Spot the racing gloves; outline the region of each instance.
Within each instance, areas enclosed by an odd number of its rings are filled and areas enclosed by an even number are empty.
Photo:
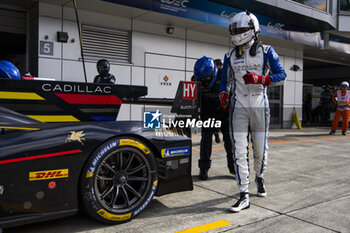
[[[229,96],[228,92],[224,91],[222,91],[219,96],[220,100],[220,109],[221,107],[222,111],[227,112],[229,109],[229,104],[230,106],[229,100]]]
[[[271,80],[269,76],[267,75],[258,75],[254,73],[247,71],[247,72],[243,77],[245,84],[263,84],[261,85],[269,86],[271,82]]]

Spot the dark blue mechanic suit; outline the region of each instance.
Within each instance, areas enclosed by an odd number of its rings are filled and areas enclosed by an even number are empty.
[[[200,116],[202,121],[208,120],[210,118],[214,118],[221,121],[221,127],[220,129],[223,135],[224,146],[225,148],[227,160],[227,165],[231,174],[235,175],[233,156],[232,150],[232,146],[229,133],[229,119],[228,112],[223,112],[220,108],[219,90],[221,78],[222,69],[217,69],[216,65],[212,63],[215,61],[211,58],[203,57],[197,61],[195,67],[195,74],[192,78],[192,81],[199,81],[201,85],[200,96]],[[205,128],[203,127],[201,132],[200,153],[200,158],[198,162],[198,165],[200,169],[200,173],[199,175],[200,179],[205,180],[208,178],[208,171],[211,166],[211,161],[210,159],[212,151],[212,136],[216,129],[217,128]],[[203,69],[204,66],[209,66],[210,77],[206,77],[204,78],[196,76],[196,68]],[[211,73],[211,67],[213,71]]]

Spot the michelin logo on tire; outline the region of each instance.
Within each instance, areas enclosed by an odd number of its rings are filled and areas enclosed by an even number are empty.
[[[131,217],[133,218],[134,217],[143,211],[150,202],[152,199],[154,195],[157,188],[158,182],[158,180],[155,180],[153,183],[153,185],[152,190],[150,194],[146,200],[138,209],[133,212]]]
[[[86,178],[88,178],[92,177],[95,170],[96,166],[101,158],[109,151],[114,148],[118,146],[119,144],[119,139],[108,144],[101,149],[95,156],[90,165],[86,174]]]

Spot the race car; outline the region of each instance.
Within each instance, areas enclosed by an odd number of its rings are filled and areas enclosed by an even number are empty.
[[[193,189],[191,173],[191,139],[180,130],[166,128],[154,129],[145,129],[141,121],[91,121],[92,117],[79,114],[88,108],[80,104],[70,102],[61,96],[67,94],[67,98],[79,94],[56,93],[70,87],[61,83],[62,90],[56,87],[54,82],[37,82],[45,90],[33,89],[33,93],[26,92],[17,86],[16,94],[9,94],[12,90],[10,85],[1,85],[0,95],[1,105],[21,108],[21,113],[0,106],[0,228],[4,228],[68,216],[76,214],[78,210],[83,210],[99,221],[106,223],[118,223],[130,220],[142,212],[151,201],[154,195],[160,196],[165,194]],[[56,107],[64,108],[64,99],[78,109],[71,114],[77,119],[89,118],[87,122],[71,122],[45,123],[38,118],[30,118],[30,114],[21,114],[28,111],[34,111],[34,108],[26,109],[26,104],[48,104],[47,100],[53,99],[53,95],[62,99]],[[17,101],[24,96],[29,97],[28,93],[33,97],[38,98],[33,100],[21,99],[21,103],[10,101]],[[88,107],[95,108],[94,114],[99,112],[96,103]],[[18,81],[23,82],[30,82],[27,86],[35,81]],[[86,97],[88,93],[80,93]],[[13,99],[6,99],[9,95]],[[81,98],[74,96],[74,100]]]

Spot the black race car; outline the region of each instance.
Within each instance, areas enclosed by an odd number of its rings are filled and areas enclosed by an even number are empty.
[[[84,209],[90,215],[100,221],[107,223],[112,223],[128,221],[143,211],[155,195],[159,196],[169,193],[193,189],[191,174],[191,140],[180,130],[163,128],[156,130],[147,130],[143,128],[142,122],[134,121],[124,121],[44,123],[6,108],[0,107],[0,228],[4,228],[73,215],[80,209]],[[11,106],[11,101],[6,103]]]

